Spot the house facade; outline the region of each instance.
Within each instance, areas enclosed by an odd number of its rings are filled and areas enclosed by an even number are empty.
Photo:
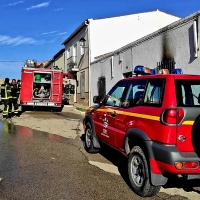
[[[54,55],[52,59],[44,65],[44,68],[53,68],[54,66],[58,66],[58,68],[63,70],[64,72],[68,70],[66,69],[65,68],[65,50],[64,48],[62,49]]]
[[[131,76],[135,66],[140,65],[153,69],[159,70],[160,69],[166,68],[170,71],[175,68],[182,68],[184,74],[200,74],[200,61],[199,48],[200,26],[200,11],[199,11],[191,15],[169,25],[133,42],[114,51],[107,55],[103,55],[96,60],[91,63],[91,96],[90,103],[94,95],[99,95],[103,97],[111,88],[116,82],[123,78]]]
[[[77,103],[85,106],[89,106],[91,101],[91,90],[94,77],[91,73],[90,66],[97,56],[111,52],[129,43],[137,40],[159,29],[180,19],[179,17],[173,16],[169,14],[157,10],[155,11],[130,15],[100,19],[88,19],[83,22],[63,43],[65,47],[65,66],[67,70],[70,74],[72,78],[77,80]],[[84,40],[84,44],[80,42]]]

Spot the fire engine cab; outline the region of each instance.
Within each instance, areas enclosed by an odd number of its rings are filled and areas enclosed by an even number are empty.
[[[27,60],[23,68],[22,66],[21,77],[21,84],[20,99],[20,103],[22,111],[24,111],[29,107],[47,107],[52,110],[58,111],[62,111],[63,105],[62,95],[63,91],[63,71],[58,69],[56,69],[36,68],[36,62],[33,60]]]

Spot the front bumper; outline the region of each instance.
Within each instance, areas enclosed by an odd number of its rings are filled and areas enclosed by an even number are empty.
[[[23,106],[34,106],[32,107],[40,106],[55,107],[60,107],[63,105],[59,102],[20,102],[20,105]]]

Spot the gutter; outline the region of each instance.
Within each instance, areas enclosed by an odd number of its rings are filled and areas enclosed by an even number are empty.
[[[89,95],[89,101],[88,103],[90,108],[91,104],[91,83],[90,85],[91,81],[91,48],[90,33],[90,27],[89,25],[91,20],[88,19],[87,21],[88,29],[88,48],[89,46],[88,51],[88,60],[89,58],[88,67],[88,74],[89,72],[88,76],[89,78],[88,82],[89,86],[88,85]]]

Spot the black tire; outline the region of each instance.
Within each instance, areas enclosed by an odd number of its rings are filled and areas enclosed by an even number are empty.
[[[137,194],[142,197],[151,197],[156,195],[160,190],[161,186],[153,186],[150,181],[150,176],[149,169],[146,157],[142,149],[138,146],[134,146],[131,151],[129,155],[128,162],[128,173],[130,182],[132,186],[133,191]]]
[[[89,153],[98,153],[99,151],[99,149],[94,148],[93,141],[93,136],[94,138],[92,127],[90,123],[89,122],[86,124],[85,135],[84,142],[84,146],[85,150]]]
[[[69,105],[69,100],[67,99],[63,99],[63,104],[65,105]]]
[[[62,112],[64,106],[60,106],[62,107],[57,107],[52,109],[53,112]]]
[[[200,136],[199,132],[200,128],[200,117],[199,115],[195,121],[194,126],[193,124],[192,136],[192,140],[194,149],[198,156],[200,156],[200,144],[199,146]]]
[[[26,111],[26,107],[25,106],[21,106],[21,112],[25,112]]]
[[[58,112],[62,112],[64,106],[62,106],[58,108]]]

